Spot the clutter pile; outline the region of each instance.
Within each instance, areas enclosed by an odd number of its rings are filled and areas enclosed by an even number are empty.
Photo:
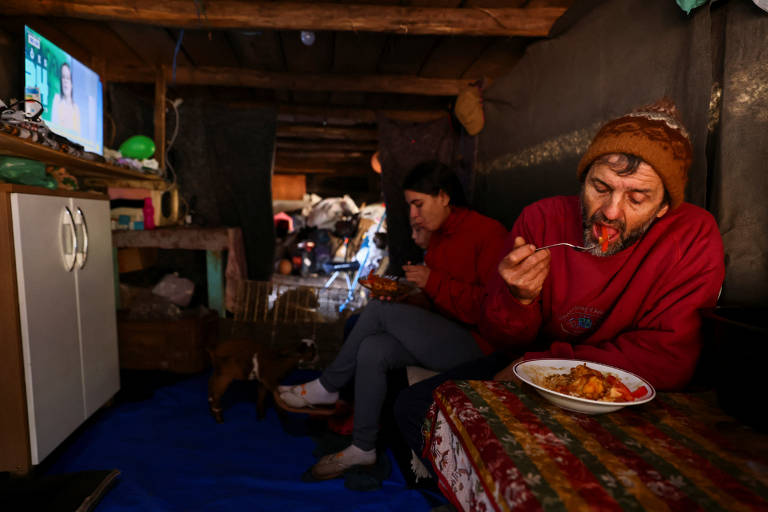
[[[304,201],[276,201],[273,206],[275,213],[274,219],[277,242],[274,261],[276,273],[284,275],[311,276],[331,275],[337,271],[359,270],[358,275],[366,275],[386,266],[387,253],[385,207],[383,203],[358,206],[349,196],[325,198],[312,194],[305,196]]]

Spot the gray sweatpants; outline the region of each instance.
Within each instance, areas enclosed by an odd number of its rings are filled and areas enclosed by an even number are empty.
[[[374,300],[367,305],[333,362],[327,367],[320,377],[321,384],[329,391],[338,391],[355,376],[355,395],[353,444],[362,449],[369,450],[375,448],[380,414],[387,389],[386,375],[388,370],[415,364],[440,372],[483,355],[469,330],[458,323],[440,315],[415,306]]]

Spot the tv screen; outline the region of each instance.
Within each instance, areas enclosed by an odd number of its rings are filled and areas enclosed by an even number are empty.
[[[44,109],[41,117],[53,132],[81,145],[88,151],[103,155],[103,116],[102,87],[99,75],[39,34],[25,25],[25,98],[39,101]],[[28,103],[28,109],[33,110],[32,106]]]

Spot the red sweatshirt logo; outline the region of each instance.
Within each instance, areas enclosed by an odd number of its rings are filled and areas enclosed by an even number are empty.
[[[561,330],[565,333],[574,336],[582,336],[588,333],[594,332],[604,316],[604,311],[598,309],[590,306],[574,306],[565,314],[560,317],[560,322]]]

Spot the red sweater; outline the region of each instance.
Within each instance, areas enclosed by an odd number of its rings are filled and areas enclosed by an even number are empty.
[[[457,319],[471,328],[476,326],[482,317],[482,304],[486,294],[486,284],[490,276],[496,273],[507,232],[501,223],[474,211],[463,208],[454,207],[451,213],[439,229],[432,233],[425,257],[425,263],[431,270],[424,292],[431,299],[436,310],[445,316]],[[475,339],[486,354],[492,351],[492,347],[475,332]]]
[[[699,309],[715,306],[724,277],[724,257],[722,240],[714,218],[707,211],[686,202],[656,221],[639,241],[613,256],[599,257],[563,246],[551,249],[551,266],[541,294],[532,304],[523,305],[515,299],[497,272],[490,281],[481,332],[499,348],[546,349],[524,354],[526,359],[545,357],[586,360],[616,366],[644,377],[660,390],[681,389],[692,376],[701,349]],[[559,242],[583,243],[583,231],[579,198],[560,196],[539,201],[526,208],[516,222],[506,242],[504,255],[511,250],[516,235],[538,246]]]

